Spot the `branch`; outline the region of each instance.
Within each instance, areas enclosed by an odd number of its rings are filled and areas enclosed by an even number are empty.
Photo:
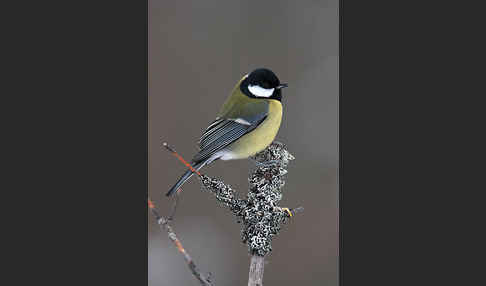
[[[247,244],[249,252],[252,256],[249,275],[249,286],[262,286],[264,262],[264,256],[272,250],[271,242],[273,237],[278,235],[282,224],[284,224],[296,213],[303,211],[302,207],[294,209],[284,208],[278,206],[278,202],[282,199],[282,188],[285,184],[284,177],[287,173],[287,164],[295,158],[287,151],[282,143],[274,142],[264,150],[252,157],[256,162],[256,169],[250,174],[249,179],[250,187],[246,199],[239,199],[235,191],[229,186],[219,179],[211,178],[205,175],[200,175],[201,182],[204,189],[215,195],[216,199],[229,209],[237,218],[237,222],[243,222],[241,234],[242,242]]]
[[[197,268],[190,255],[186,251],[182,245],[180,241],[170,225],[168,220],[159,214],[154,205],[150,199],[148,199],[148,206],[156,220],[162,230],[165,230],[168,234],[169,239],[175,244],[179,252],[183,254],[184,258],[188,265],[188,266],[192,273],[199,281],[203,286],[214,286],[210,280],[210,272],[205,278]]]

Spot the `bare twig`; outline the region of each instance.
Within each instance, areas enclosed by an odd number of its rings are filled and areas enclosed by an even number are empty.
[[[174,243],[179,252],[183,254],[184,258],[187,263],[189,268],[193,274],[203,286],[214,286],[210,280],[210,273],[206,276],[202,275],[200,271],[197,268],[190,255],[186,251],[182,245],[180,241],[170,225],[168,220],[159,214],[149,197],[148,202],[148,206],[157,221],[162,230],[165,230],[168,234],[169,239]]]
[[[191,170],[195,171],[189,163],[183,159],[183,157],[178,154],[173,148],[169,146],[167,142],[163,142],[162,137],[160,137],[160,147],[162,151],[162,147],[169,151],[185,165],[189,165],[191,169]],[[175,200],[173,206],[172,211],[168,217],[167,220],[171,222],[174,218],[177,208],[179,200],[179,195],[182,190],[180,187],[175,193]],[[198,171],[197,173],[199,176],[201,175]]]
[[[191,164],[190,164],[185,160],[184,160],[182,156],[177,153],[173,148],[168,145],[168,143],[164,142],[161,144],[169,151],[178,159],[191,170],[191,171],[199,176],[201,176],[201,173],[193,168]]]

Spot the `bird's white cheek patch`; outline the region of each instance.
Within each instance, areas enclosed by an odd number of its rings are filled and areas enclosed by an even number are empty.
[[[275,88],[267,89],[260,87],[262,86],[256,85],[249,85],[248,88],[250,92],[254,95],[258,97],[264,97],[268,98],[268,97],[272,96],[274,89]]]

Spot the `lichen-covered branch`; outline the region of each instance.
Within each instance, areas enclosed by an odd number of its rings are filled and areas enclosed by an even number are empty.
[[[272,238],[279,233],[282,224],[285,224],[294,213],[303,209],[301,207],[294,210],[286,208],[282,208],[278,206],[278,202],[282,199],[282,188],[285,184],[284,177],[287,173],[287,167],[289,162],[295,158],[285,149],[284,144],[277,142],[273,142],[268,148],[252,157],[256,162],[256,168],[250,173],[249,180],[249,191],[245,199],[240,199],[232,188],[221,180],[203,175],[200,178],[204,189],[214,194],[219,202],[228,207],[237,218],[238,221],[243,223],[241,234],[242,241],[247,244],[251,255],[264,256],[272,250],[271,243]]]
[[[148,205],[153,215],[157,221],[162,230],[165,230],[168,234],[169,239],[173,242],[180,253],[183,254],[185,261],[186,261],[191,272],[198,280],[203,286],[214,286],[210,280],[210,274],[204,276],[197,268],[191,257],[187,252],[182,245],[175,232],[174,232],[167,219],[160,215],[154,205],[150,199],[148,199]]]

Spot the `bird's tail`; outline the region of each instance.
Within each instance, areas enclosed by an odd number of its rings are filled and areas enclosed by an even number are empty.
[[[194,173],[191,169],[188,169],[181,177],[173,187],[167,192],[166,196],[170,196],[182,186]],[[203,161],[198,163],[192,166],[194,170],[199,171],[208,161],[209,160],[205,160]]]

